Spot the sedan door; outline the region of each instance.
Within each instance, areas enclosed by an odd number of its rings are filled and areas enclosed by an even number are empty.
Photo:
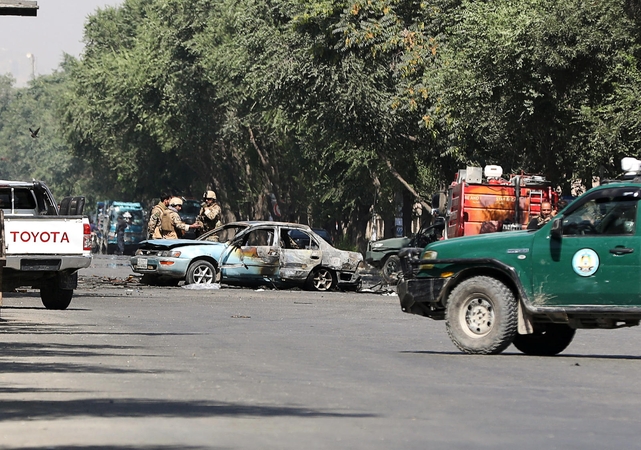
[[[305,281],[311,272],[322,260],[322,254],[319,244],[313,236],[303,230],[291,228],[280,227],[280,266],[279,277],[284,281],[291,281],[296,283]]]
[[[274,279],[277,275],[279,265],[280,253],[275,237],[275,227],[269,226],[252,229],[238,237],[238,239],[232,242],[221,257],[221,276],[223,281],[236,282],[243,284],[254,284]]]

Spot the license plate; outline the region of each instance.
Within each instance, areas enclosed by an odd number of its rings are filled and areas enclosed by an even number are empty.
[[[147,268],[148,264],[148,262],[147,258],[138,258],[137,261],[136,267],[141,268]]]

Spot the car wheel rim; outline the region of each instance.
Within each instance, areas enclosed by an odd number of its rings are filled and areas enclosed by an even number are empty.
[[[210,269],[206,266],[199,266],[195,268],[193,276],[195,284],[211,284],[213,280],[213,275]]]
[[[332,281],[332,277],[329,272],[325,270],[320,270],[316,275],[314,279],[316,289],[321,290],[327,290],[331,287]]]
[[[397,273],[399,270],[398,264],[397,264],[394,262],[389,262],[386,266],[386,273],[388,276]]]
[[[474,297],[469,299],[461,310],[460,319],[463,330],[469,335],[473,337],[481,337],[488,334],[492,329],[494,322],[494,310],[493,306],[486,298]]]

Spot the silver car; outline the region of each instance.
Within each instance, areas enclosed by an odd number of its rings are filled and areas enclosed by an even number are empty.
[[[201,236],[196,240],[154,240],[144,241],[131,261],[132,270],[143,275],[143,281],[152,284],[178,284],[182,279],[188,284],[214,283],[219,279],[224,284],[244,286],[303,287],[310,290],[327,291],[335,288],[356,289],[360,286],[360,277],[356,270],[364,263],[361,253],[340,250],[333,247],[306,225],[290,223],[259,221],[229,223]]]

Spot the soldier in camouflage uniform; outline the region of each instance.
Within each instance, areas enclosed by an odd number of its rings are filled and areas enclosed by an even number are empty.
[[[198,218],[198,221],[203,224],[202,233],[212,230],[222,225],[222,214],[221,207],[218,205],[216,195],[214,191],[209,190],[204,195],[204,203],[202,204]]]
[[[169,205],[170,201],[173,196],[169,194],[163,194],[159,203],[153,207],[150,214],[150,218],[148,224],[148,239],[159,239],[162,237],[160,229],[161,222],[161,218],[164,211],[166,211]]]
[[[170,201],[169,207],[162,213],[161,220],[160,231],[162,239],[177,239],[181,238],[185,231],[189,230],[191,228],[200,228],[203,224],[196,223],[191,225],[182,221],[178,212],[182,207],[183,202],[181,198],[173,197]]]

